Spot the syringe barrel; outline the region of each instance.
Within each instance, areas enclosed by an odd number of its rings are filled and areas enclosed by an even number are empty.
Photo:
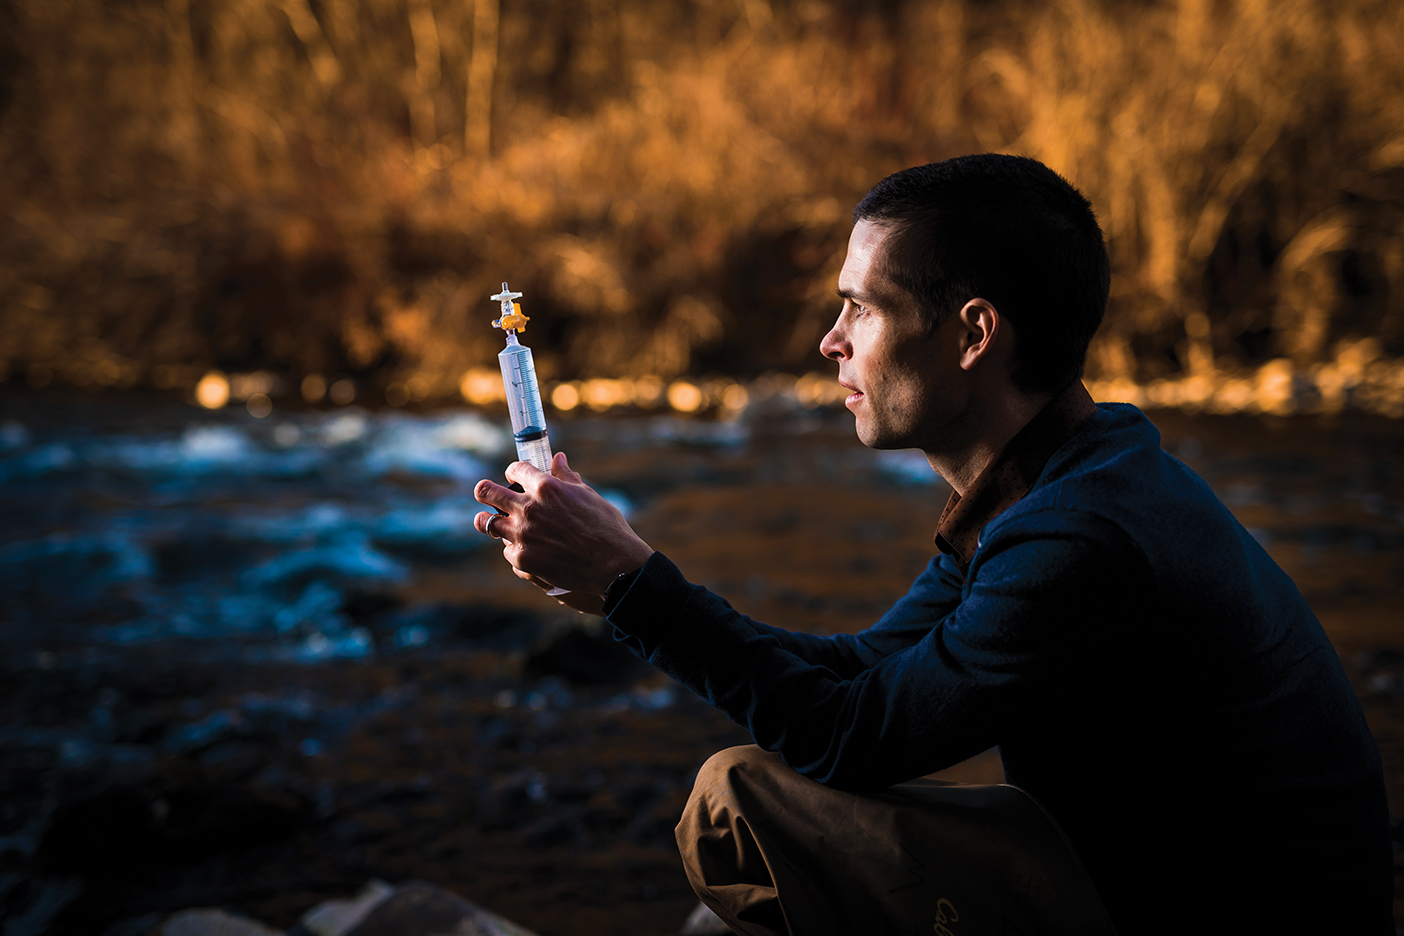
[[[552,457],[543,406],[538,384],[531,350],[515,341],[515,335],[509,333],[508,345],[498,356],[519,459],[530,463],[542,471],[549,472]]]

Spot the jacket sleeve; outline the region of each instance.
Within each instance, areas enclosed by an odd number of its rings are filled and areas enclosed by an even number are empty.
[[[931,630],[934,625],[960,603],[963,579],[955,563],[946,556],[936,556],[914,583],[909,592],[872,627],[858,634],[841,634],[822,636],[790,631],[744,618],[757,633],[772,636],[782,649],[811,664],[827,667],[842,678],[849,679],[894,653],[916,644]]]
[[[1144,559],[1121,531],[1107,521],[1082,512],[1045,510],[1000,522],[973,560],[964,597],[952,606],[948,589],[910,594],[872,629],[834,644],[842,649],[811,654],[812,641],[752,622],[706,589],[690,584],[661,553],[652,557],[608,617],[619,638],[751,732],[753,739],[802,774],[827,785],[847,789],[879,788],[939,770],[999,743],[1002,735],[1034,717],[1052,689],[1083,686],[1103,660],[1108,628],[1127,609],[1127,596],[1150,586]],[[927,574],[943,576],[939,562]]]

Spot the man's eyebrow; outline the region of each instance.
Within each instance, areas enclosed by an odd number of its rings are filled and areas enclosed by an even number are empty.
[[[862,305],[882,305],[881,294],[871,292],[865,293],[852,288],[839,288],[834,291],[839,298]]]

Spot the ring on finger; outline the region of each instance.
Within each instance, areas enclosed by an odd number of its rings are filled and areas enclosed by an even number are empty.
[[[491,537],[495,539],[501,539],[501,535],[494,532],[493,523],[503,515],[501,514],[491,514],[485,524],[485,532]]]

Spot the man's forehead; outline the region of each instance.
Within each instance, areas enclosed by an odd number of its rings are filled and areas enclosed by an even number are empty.
[[[872,300],[895,297],[903,292],[887,273],[885,259],[887,241],[892,231],[891,226],[861,219],[855,226],[850,236],[847,254],[838,278],[837,293],[840,298]]]
[[[849,257],[876,255],[884,249],[885,242],[894,230],[891,224],[864,219],[856,222],[850,234],[848,246]]]

